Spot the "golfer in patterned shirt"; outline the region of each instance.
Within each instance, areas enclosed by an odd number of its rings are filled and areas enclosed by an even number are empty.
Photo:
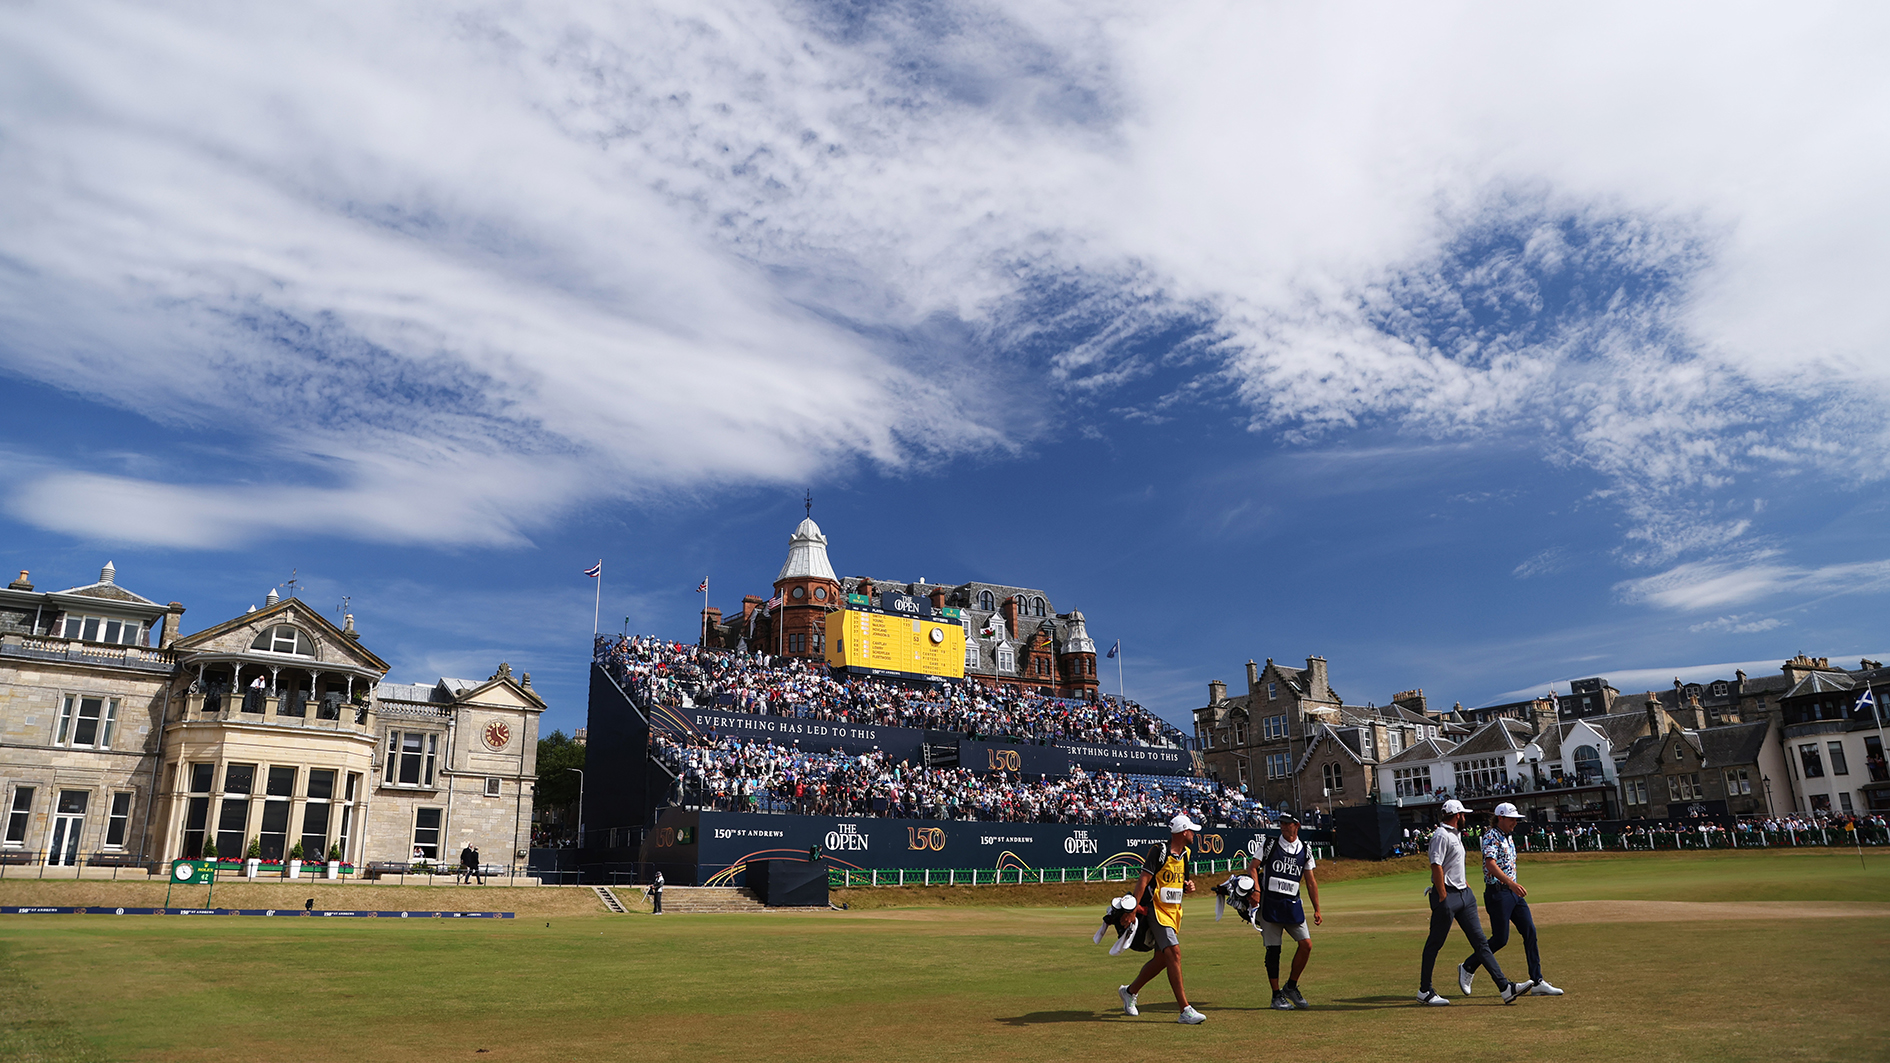
[[[1516,879],[1517,862],[1513,831],[1522,819],[1516,806],[1506,802],[1498,805],[1494,811],[1496,829],[1484,833],[1481,844],[1485,878],[1484,903],[1492,928],[1487,944],[1492,954],[1506,946],[1512,923],[1522,936],[1530,977],[1531,995],[1563,995],[1564,991],[1547,982],[1543,977],[1535,928],[1525,889]],[[1459,966],[1459,986],[1466,995],[1471,994],[1473,978],[1481,962],[1474,953]]]

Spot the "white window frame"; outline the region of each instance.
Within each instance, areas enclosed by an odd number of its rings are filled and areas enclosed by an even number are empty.
[[[0,829],[0,846],[7,848],[23,848],[32,825],[33,803],[39,787],[31,785],[16,785],[9,794],[4,827]]]
[[[383,785],[409,789],[435,789],[439,733],[432,731],[410,731],[390,730],[388,747],[384,753],[387,761],[383,773]],[[417,778],[415,782],[402,782],[401,777],[407,756],[419,759]],[[410,752],[406,748],[406,741],[409,737],[419,739],[419,749]]]
[[[79,614],[66,614],[60,627],[60,636],[68,639],[99,644],[145,647],[148,643],[150,625],[142,620]],[[116,638],[108,640],[104,636],[111,632],[113,625],[117,625]],[[92,633],[89,637],[85,633],[89,625]]]
[[[502,779],[499,777],[485,777],[484,782],[484,796],[489,797],[497,797],[501,796],[502,784]]]
[[[130,790],[114,790],[107,793],[105,830],[101,835],[101,849],[113,851],[123,851],[129,835],[130,820],[135,804],[135,792]],[[110,841],[114,826],[121,826],[122,830],[119,842],[114,843]],[[119,807],[120,799],[123,799],[124,811],[120,814]]]
[[[1003,673],[1011,673],[1015,671],[1016,665],[1016,657],[1015,652],[1009,645],[1002,645],[997,649],[996,660],[996,671]]]
[[[429,811],[439,816],[434,829],[435,837],[432,846],[435,851],[431,856],[421,853],[421,858],[434,862],[440,861],[447,829],[444,815],[445,809],[439,806],[423,806],[415,808],[410,831],[410,851],[421,848],[420,831],[423,829],[420,824],[421,815]]]
[[[70,693],[62,696],[61,706],[55,721],[54,745],[68,748],[109,750],[114,733],[120,699],[102,695],[90,695],[82,693]],[[83,719],[82,712],[87,701],[98,701],[100,706],[91,743],[81,744],[76,741],[77,724]]]

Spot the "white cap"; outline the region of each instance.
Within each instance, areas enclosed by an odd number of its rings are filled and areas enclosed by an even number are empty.
[[[1494,816],[1507,818],[1520,819],[1524,818],[1513,803],[1504,802],[1497,805],[1494,810]]]
[[[1235,882],[1242,891],[1247,891],[1252,889],[1254,885],[1254,881],[1250,876],[1243,875],[1236,877]]]
[[[1442,807],[1441,814],[1447,816],[1465,812],[1467,811],[1466,806],[1459,801],[1453,798],[1445,801]]]
[[[1197,831],[1202,829],[1201,825],[1189,818],[1186,812],[1175,814],[1169,824],[1169,829],[1172,835],[1187,831]]]

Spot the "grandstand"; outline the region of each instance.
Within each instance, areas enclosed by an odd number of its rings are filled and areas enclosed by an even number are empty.
[[[812,847],[838,867],[1097,866],[1134,858],[1175,811],[1185,809],[1210,827],[1200,842],[1205,855],[1231,854],[1270,822],[1266,809],[1201,777],[1199,760],[1185,735],[1132,701],[1066,699],[966,682],[917,682],[837,673],[806,660],[674,643],[654,638],[600,636],[595,643],[588,726],[590,777],[580,864],[593,876],[664,873],[669,881],[687,885],[737,875],[748,859],[805,858]]]

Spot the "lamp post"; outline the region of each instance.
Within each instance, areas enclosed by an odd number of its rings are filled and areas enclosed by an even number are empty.
[[[580,774],[580,794],[579,798],[577,834],[578,848],[582,849],[584,829],[583,813],[584,797],[584,770],[575,768],[568,768],[564,770]]]
[[[1768,816],[1775,815],[1772,798],[1772,786],[1769,776],[1762,776],[1762,782],[1767,800]]]

